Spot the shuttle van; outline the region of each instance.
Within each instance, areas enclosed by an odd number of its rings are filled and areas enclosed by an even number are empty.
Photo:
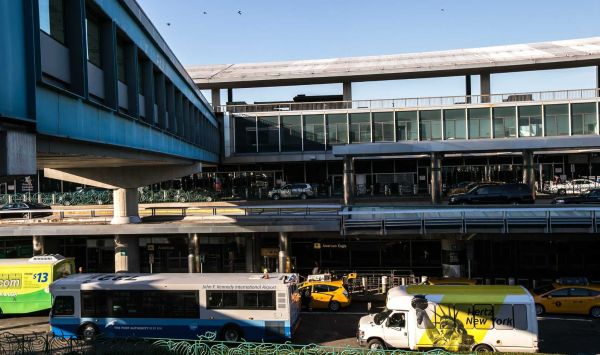
[[[391,288],[387,296],[386,307],[382,312],[362,317],[359,322],[356,341],[372,349],[399,348],[414,350],[425,350],[433,348],[442,348],[448,351],[509,352],[538,352],[538,328],[533,298],[526,289],[520,286],[502,286],[476,285],[460,286],[414,285]]]

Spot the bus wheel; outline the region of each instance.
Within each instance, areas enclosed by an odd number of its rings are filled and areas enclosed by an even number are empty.
[[[473,348],[473,351],[478,352],[493,352],[493,350],[489,345],[483,344],[479,344]]]
[[[373,350],[382,350],[386,349],[385,345],[383,343],[380,339],[370,339],[367,345],[368,349]]]
[[[540,316],[545,313],[545,309],[543,305],[539,304],[535,304],[535,309],[537,317],[538,316]]]
[[[86,324],[81,327],[79,332],[81,336],[84,341],[89,342],[94,340],[98,334],[98,332],[97,327],[93,324],[90,323]]]
[[[241,340],[242,335],[241,331],[239,327],[235,325],[229,325],[225,327],[224,327],[221,334],[222,334],[222,338],[226,341],[231,342],[237,342]]]
[[[331,301],[328,306],[329,310],[335,312],[339,311],[341,307],[339,302],[335,301]]]

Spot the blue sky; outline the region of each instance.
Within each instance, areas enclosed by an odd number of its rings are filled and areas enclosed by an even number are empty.
[[[600,1],[593,0],[531,1],[499,0],[495,1],[403,0],[305,0],[301,1],[281,0],[137,0],[140,4],[182,63],[188,65],[256,62],[407,53],[579,38],[599,36]],[[492,75],[491,92],[515,92],[588,88],[596,86],[594,68]],[[464,77],[359,83],[353,85],[354,99],[394,98],[422,96],[464,95]],[[341,85],[328,85],[234,90],[234,101],[250,101],[288,100],[297,94],[342,94]],[[478,81],[474,79],[473,94],[479,91]]]

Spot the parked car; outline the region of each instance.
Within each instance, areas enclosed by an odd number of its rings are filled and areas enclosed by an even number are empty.
[[[584,193],[592,189],[596,188],[600,188],[600,183],[592,180],[586,179],[572,179],[574,180],[567,181],[563,183],[551,183],[549,187],[549,193],[561,195],[570,194],[579,194]]]
[[[268,197],[274,200],[278,200],[282,198],[295,198],[306,199],[314,196],[314,192],[312,186],[307,183],[297,183],[293,184],[289,184],[285,185],[279,189],[275,188],[268,192]]]
[[[1,213],[0,218],[37,218],[50,216],[53,214],[51,211],[47,212],[37,211],[39,212],[27,212],[27,210],[49,210],[52,208],[50,206],[36,203],[28,202],[18,202],[14,203],[10,203],[5,205],[0,208],[0,211],[5,212],[16,211],[12,213]]]
[[[600,285],[562,285],[554,282],[553,284],[540,287],[533,290],[534,301],[537,315],[548,313],[576,314],[589,315],[595,319],[600,319]]]
[[[462,193],[465,193],[469,191],[475,187],[479,185],[485,184],[488,185],[498,185],[503,184],[503,182],[499,182],[487,181],[485,182],[482,181],[478,182],[463,182],[459,183],[453,188],[448,191],[447,195],[450,196]]]
[[[557,197],[552,200],[551,204],[600,204],[600,189],[593,189],[577,196],[569,197]]]
[[[335,281],[309,281],[302,283],[299,287],[300,294],[305,293],[309,288],[310,292],[310,308],[319,309],[328,309],[335,312],[339,311],[341,308],[349,306],[352,301],[348,292],[344,287],[342,280],[337,280]]]
[[[529,186],[525,184],[508,184],[498,185],[482,184],[472,188],[469,192],[452,196],[449,199],[449,205],[486,204],[529,204],[534,203],[534,200],[532,192]]]

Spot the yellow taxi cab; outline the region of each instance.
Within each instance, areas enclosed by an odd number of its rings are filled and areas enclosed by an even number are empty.
[[[532,293],[534,298],[536,310],[536,314],[539,315],[546,313],[557,313],[591,315],[594,318],[600,318],[600,285],[562,285],[558,283],[539,287],[534,289]]]
[[[464,278],[449,277],[447,278],[427,278],[427,280],[422,284],[431,285],[476,285],[477,281],[472,279]]]
[[[345,288],[342,280],[336,280],[334,281],[311,281],[303,282],[299,287],[299,294],[305,298],[306,305],[310,308],[315,309],[328,309],[335,312],[339,311],[342,308],[349,306],[351,302],[351,298],[348,292]]]

